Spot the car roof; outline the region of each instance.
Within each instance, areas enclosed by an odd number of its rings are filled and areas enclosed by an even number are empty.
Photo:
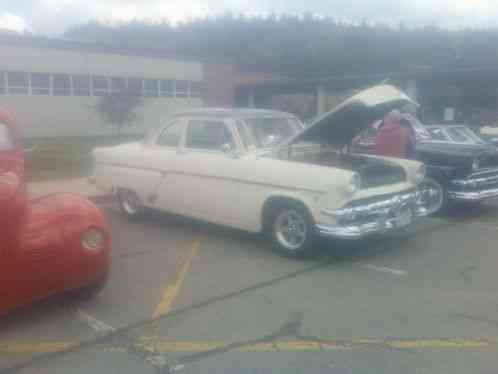
[[[266,117],[270,116],[275,117],[296,117],[292,114],[287,112],[265,109],[241,108],[224,108],[210,107],[201,108],[191,109],[175,112],[172,116],[200,116],[205,117],[228,118],[255,117]]]

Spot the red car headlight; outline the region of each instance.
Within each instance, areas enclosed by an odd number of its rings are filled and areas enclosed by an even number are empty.
[[[106,241],[106,236],[104,232],[97,228],[93,227],[88,229],[82,234],[81,239],[81,243],[82,247],[90,251],[97,251],[103,249],[105,245]]]

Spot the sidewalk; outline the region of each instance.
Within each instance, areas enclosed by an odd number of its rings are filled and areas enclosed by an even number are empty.
[[[34,182],[28,183],[28,194],[31,199],[40,197],[49,194],[60,192],[68,192],[82,195],[96,202],[108,202],[112,201],[112,195],[99,190],[93,185],[88,182],[87,178],[76,178],[74,179],[68,179]]]

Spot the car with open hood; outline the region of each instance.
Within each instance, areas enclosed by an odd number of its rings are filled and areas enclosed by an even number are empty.
[[[482,139],[465,125],[423,125],[415,116],[408,114],[403,114],[403,118],[415,134],[415,151],[412,158],[425,163],[427,170],[427,177],[421,187],[421,191],[429,191],[425,194],[432,196],[432,205],[439,210],[443,208],[453,201],[475,203],[498,197],[498,148]],[[357,136],[352,143],[352,148],[355,152],[373,154],[378,124],[373,123],[368,130]]]
[[[63,193],[53,194],[32,200],[27,197],[24,167],[24,155],[18,130],[13,116],[0,109],[0,235],[2,260],[0,264],[0,315],[19,307],[59,293],[74,291],[88,295],[97,291],[104,285],[107,278],[110,261],[111,240],[109,227],[101,211],[91,202],[77,195]]]
[[[425,178],[424,165],[420,162],[344,153],[344,147],[357,133],[389,111],[411,102],[407,96],[390,85],[380,85],[364,91],[352,97],[305,128],[296,117],[288,113],[270,110],[244,109],[194,109],[173,115],[140,142],[94,149],[95,169],[93,179],[99,188],[114,192],[125,215],[136,217],[146,208],[158,209],[252,232],[266,232],[277,250],[287,255],[296,256],[311,252],[316,235],[350,239],[404,227],[417,217],[428,214],[416,186]]]

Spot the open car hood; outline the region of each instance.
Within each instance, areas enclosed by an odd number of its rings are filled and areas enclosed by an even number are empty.
[[[390,85],[379,85],[362,91],[346,100],[330,111],[322,115],[307,128],[297,134],[284,144],[288,145],[299,142],[314,142],[325,143],[337,147],[341,147],[347,144],[366,127],[375,121],[381,119],[389,112],[394,109],[398,109],[407,104],[419,105],[398,89]]]

